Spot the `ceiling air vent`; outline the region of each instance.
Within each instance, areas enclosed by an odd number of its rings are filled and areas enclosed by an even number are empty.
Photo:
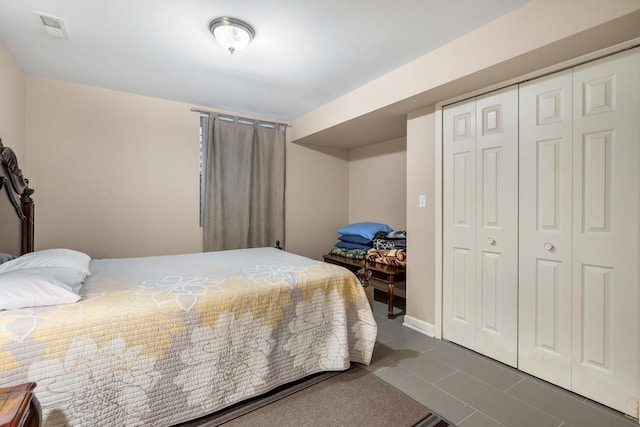
[[[33,12],[38,16],[41,23],[48,34],[54,37],[68,39],[69,35],[67,30],[66,25],[63,19],[52,15],[36,11]]]

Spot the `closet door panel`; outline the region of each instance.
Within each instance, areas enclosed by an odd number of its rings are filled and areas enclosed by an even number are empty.
[[[519,114],[519,177],[520,181],[519,204],[519,317],[518,368],[524,371],[566,388],[571,388],[571,278],[572,242],[571,237],[572,159],[572,74],[569,70],[520,85]]]
[[[446,108],[443,113],[443,183],[445,190],[443,194],[443,282],[443,337],[475,350],[475,276],[476,262],[475,258],[476,208],[475,183],[476,172],[475,131],[475,102],[471,101]]]
[[[640,73],[640,53],[628,52],[574,69],[574,158],[573,293],[573,366],[572,390],[633,416],[638,418],[638,326],[640,243]]]
[[[476,236],[476,349],[481,353],[512,366],[517,366],[518,283],[517,268],[518,162],[518,94],[517,85],[477,98],[476,103],[476,177],[476,223],[477,227]]]

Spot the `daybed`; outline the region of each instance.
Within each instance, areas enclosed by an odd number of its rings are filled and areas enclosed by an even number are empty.
[[[70,303],[5,309],[0,311],[0,387],[36,381],[35,394],[42,405],[44,426],[167,426],[194,419],[317,372],[347,369],[351,362],[369,364],[378,330],[365,294],[356,277],[346,269],[271,248],[252,249],[156,257],[96,260],[71,249],[54,249],[34,252],[0,264],[0,292],[5,292],[5,303],[17,296],[6,297],[11,289],[33,290],[33,304],[47,303],[48,289],[65,295]],[[13,153],[1,144],[3,183],[21,182],[10,189],[19,196],[32,193],[19,170]],[[23,230],[34,231],[21,203],[15,210],[22,215]],[[33,247],[23,246],[25,253]]]
[[[355,273],[366,287],[370,284],[369,278],[382,282],[387,285],[386,291],[388,295],[388,318],[392,319],[397,317],[394,311],[394,292],[396,282],[404,282],[407,259],[406,250],[406,231],[393,231],[389,225],[377,222],[368,221],[352,223],[338,229],[338,241],[328,254],[322,255],[325,262],[345,267]]]

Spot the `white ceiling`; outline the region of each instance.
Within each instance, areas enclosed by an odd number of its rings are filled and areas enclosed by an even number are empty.
[[[92,85],[281,120],[291,120],[523,5],[526,0],[159,0],[0,0],[0,40],[12,54],[27,74]],[[255,28],[256,36],[246,49],[232,56],[216,43],[208,28],[209,21],[222,15],[243,19]],[[33,11],[44,12],[64,19],[70,35],[70,40],[55,39],[47,34]]]

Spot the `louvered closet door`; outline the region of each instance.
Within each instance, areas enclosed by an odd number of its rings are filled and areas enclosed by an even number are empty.
[[[574,101],[573,168],[574,191],[573,196],[573,351],[572,390],[638,418],[638,317],[640,275],[640,53],[636,50],[625,53],[574,69],[573,84]]]
[[[443,337],[513,366],[517,363],[517,163],[518,154],[517,133],[517,88],[513,87],[446,108],[443,113],[444,174],[443,209]]]
[[[475,311],[476,199],[475,195],[476,171],[475,100],[445,108],[443,112],[443,247],[443,337],[466,347],[475,349]]]
[[[476,223],[477,227],[476,242],[476,351],[515,367],[517,363],[518,287],[518,93],[517,85],[476,99]]]
[[[519,139],[520,153],[519,172],[520,176],[519,231],[519,369],[566,388],[571,389],[571,331],[572,191],[572,71],[569,70],[520,85],[520,120]]]

